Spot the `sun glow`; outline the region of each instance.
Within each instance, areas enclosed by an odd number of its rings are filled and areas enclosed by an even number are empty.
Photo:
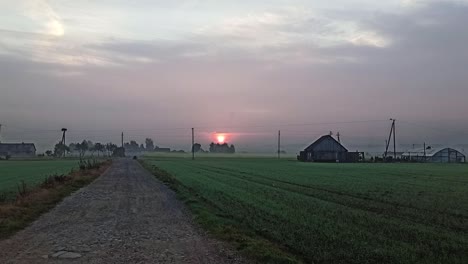
[[[225,141],[225,136],[223,135],[217,135],[218,144],[219,143],[224,143]]]

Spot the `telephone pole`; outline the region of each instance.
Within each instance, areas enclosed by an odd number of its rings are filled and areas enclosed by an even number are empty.
[[[63,132],[62,139],[61,144],[62,142],[63,150],[64,152],[63,153],[64,158],[66,154],[65,145],[66,147],[66,136],[65,138],[66,134],[67,128],[62,128],[61,131]]]
[[[62,128],[61,131],[63,132],[62,137],[61,143],[64,145],[66,144],[65,138],[66,134],[67,128]]]
[[[194,145],[194,128],[192,128],[192,160],[196,159],[195,158],[195,154],[194,156],[195,153],[194,150],[195,152]]]
[[[281,149],[280,151],[281,137],[281,133],[279,129],[278,134],[278,150],[277,148],[278,159],[280,159],[280,155]]]
[[[0,123],[0,144],[1,142],[1,138],[2,140],[1,133],[2,123],[1,125]]]
[[[122,131],[121,136],[121,147],[124,148],[124,134]]]
[[[393,137],[394,153],[394,158],[396,161],[396,129],[395,124],[396,120],[395,119],[391,120],[394,122],[392,122],[393,130]]]
[[[389,134],[388,141],[386,141],[386,147],[385,154],[385,158],[387,158],[388,151],[392,136],[393,134],[393,140],[394,154],[393,158],[395,161],[396,157],[396,124],[395,126],[396,119],[391,118],[390,120],[392,121],[391,129]]]

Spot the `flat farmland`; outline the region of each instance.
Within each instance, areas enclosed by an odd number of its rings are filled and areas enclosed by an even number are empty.
[[[464,164],[341,164],[301,163],[291,159],[278,160],[270,158],[229,158],[201,157],[194,161],[186,157],[145,157],[144,163],[153,168],[153,172],[176,189],[198,219],[205,219],[204,226],[210,225],[212,231],[234,228],[251,237],[268,241],[293,258],[273,256],[267,249],[260,247],[246,250],[266,262],[346,263],[465,263],[468,259],[468,166]]]
[[[18,160],[0,161],[0,193],[7,193],[11,195],[17,192],[17,187],[23,180],[29,188],[40,183],[44,180],[45,177],[54,174],[66,174],[70,172],[72,168],[78,168],[78,161],[73,159],[55,160],[44,159],[46,160]]]

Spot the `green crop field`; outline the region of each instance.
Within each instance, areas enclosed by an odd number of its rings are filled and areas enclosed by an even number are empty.
[[[17,190],[18,185],[23,181],[29,186],[33,186],[43,181],[46,176],[54,174],[64,174],[69,173],[72,168],[78,168],[78,161],[73,159],[59,160],[52,160],[48,159],[42,160],[20,160],[0,161],[0,193],[7,193],[12,196]]]
[[[178,192],[194,211],[192,203],[204,210],[198,217],[211,213],[215,220],[210,225],[231,225],[241,229],[250,230],[250,234],[269,241],[298,259],[309,263],[468,263],[468,166],[464,164],[335,164],[301,163],[291,159],[278,160],[270,158],[219,158],[209,157],[192,160],[185,158],[155,156],[145,158],[145,164],[155,166],[169,173],[175,179]],[[271,262],[279,260],[272,258]]]

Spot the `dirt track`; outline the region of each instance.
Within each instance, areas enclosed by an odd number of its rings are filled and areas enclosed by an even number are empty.
[[[31,225],[8,240],[0,241],[0,263],[238,263],[242,262],[235,252],[229,249],[225,245],[210,238],[194,226],[189,215],[182,204],[176,200],[174,193],[158,181],[135,161],[126,159],[115,161],[111,168],[93,183],[67,198],[51,211],[40,218]]]

